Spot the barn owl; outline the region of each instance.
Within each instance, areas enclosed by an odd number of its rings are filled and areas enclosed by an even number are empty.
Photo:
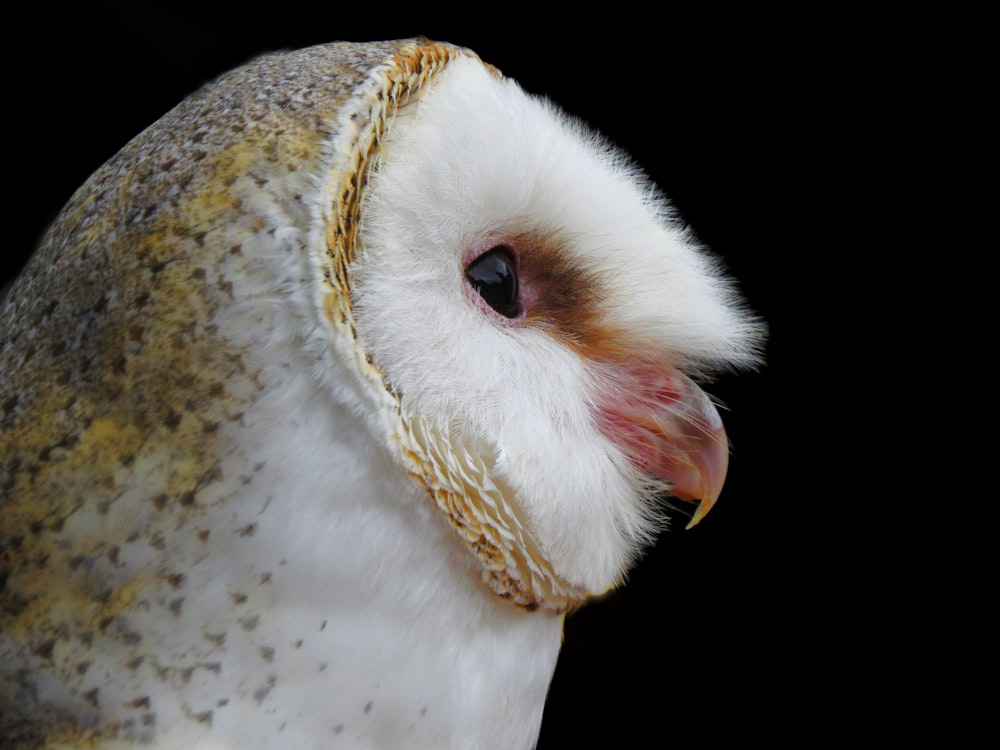
[[[73,195],[4,299],[0,364],[0,744],[8,748],[530,748],[535,744],[567,612],[617,585],[667,521],[663,496],[698,502],[692,524],[715,503],[727,471],[728,444],[720,415],[698,383],[719,370],[754,366],[763,330],[713,258],[686,233],[658,192],[626,157],[548,102],[532,96],[468,50],[423,39],[362,44],[336,43],[264,56],[208,84],[126,145]]]

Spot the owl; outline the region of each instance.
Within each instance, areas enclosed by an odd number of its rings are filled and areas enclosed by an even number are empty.
[[[695,524],[720,496],[729,447],[722,420],[700,384],[720,371],[754,366],[764,331],[714,259],[686,231],[665,200],[628,158],[550,103],[530,95],[467,49],[420,39],[371,43],[335,43],[261,57],[207,85],[132,140],[73,195],[2,302],[0,395],[0,745],[6,748],[533,748],[567,613],[617,585],[670,518],[666,497],[697,503],[682,517]]]

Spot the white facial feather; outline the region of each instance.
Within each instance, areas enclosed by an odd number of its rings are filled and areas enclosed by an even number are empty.
[[[583,358],[548,330],[507,324],[488,314],[464,278],[464,268],[476,253],[524,233],[559,239],[575,262],[606,284],[601,314],[639,340],[671,354],[677,364],[720,365],[749,362],[752,325],[732,303],[726,282],[712,271],[711,264],[671,222],[665,205],[624,156],[543,101],[526,95],[513,81],[498,79],[472,59],[454,62],[427,93],[395,115],[366,197],[361,252],[352,269],[359,336],[411,411],[445,422],[444,429],[496,457],[499,474],[513,489],[540,546],[565,580],[598,592],[618,582],[639,548],[650,539],[659,516],[647,482],[597,428],[591,407],[600,384],[600,366]]]

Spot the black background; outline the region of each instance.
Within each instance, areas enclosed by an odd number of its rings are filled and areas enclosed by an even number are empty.
[[[541,8],[478,6],[453,12],[320,9],[284,4],[211,13],[194,4],[144,3],[141,8],[100,4],[51,16],[39,9],[7,25],[7,64],[8,186],[16,184],[4,258],[12,274],[74,189],[125,142],[204,82],[261,52],[341,39],[361,41],[423,35],[468,46],[534,93],[547,95],[626,149],[663,189],[701,240],[722,256],[750,304],[770,325],[766,364],[760,372],[722,378],[710,390],[723,401],[733,452],[728,483],[717,507],[696,530],[668,532],[632,574],[626,588],[570,616],[538,747],[839,748],[891,745],[928,718],[900,710],[901,687],[911,684],[915,630],[937,605],[920,600],[915,581],[925,572],[912,556],[910,521],[902,521],[917,500],[901,483],[896,448],[914,437],[893,420],[895,369],[905,314],[887,300],[886,284],[910,254],[899,209],[909,176],[905,124],[915,106],[911,84],[927,73],[920,57],[899,45],[906,23],[859,16],[729,13],[695,19],[667,6],[646,12],[625,4],[599,15],[575,6],[542,23]]]

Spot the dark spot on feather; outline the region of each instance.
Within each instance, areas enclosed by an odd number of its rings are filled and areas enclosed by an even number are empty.
[[[184,597],[178,597],[171,601],[169,605],[169,609],[176,617],[180,617],[182,606],[184,601]]]
[[[94,688],[83,694],[84,698],[96,708],[97,708],[99,704],[98,702],[99,688]]]
[[[148,696],[143,696],[138,698],[137,698],[132,701],[125,704],[128,707],[137,709],[142,708],[148,709],[150,706],[150,700]]]
[[[50,638],[43,641],[34,648],[32,649],[32,653],[41,658],[47,661],[51,661],[53,657],[54,647],[57,639]]]
[[[230,596],[234,604],[239,605],[243,604],[247,601],[248,597],[246,594],[238,592],[230,592]]]
[[[258,651],[261,657],[266,661],[270,663],[273,662],[275,650],[271,647],[259,647]]]
[[[12,416],[16,408],[20,398],[19,394],[14,394],[5,401],[3,405],[3,415],[5,419]]]
[[[267,685],[261,687],[254,691],[254,697],[258,704],[258,705],[268,696],[276,682],[276,677],[271,676],[268,681]]]

